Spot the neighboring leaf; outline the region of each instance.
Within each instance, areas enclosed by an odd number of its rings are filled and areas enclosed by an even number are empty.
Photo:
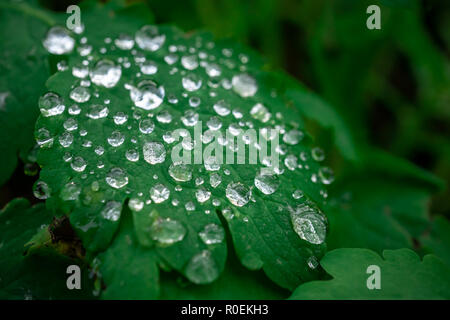
[[[328,252],[321,261],[321,265],[334,279],[323,281],[314,281],[301,285],[295,290],[290,299],[407,299],[450,299],[450,268],[434,255],[425,256],[422,262],[418,255],[409,249],[385,250],[383,254],[384,259],[374,252],[366,249],[350,249],[344,248]],[[374,271],[367,272],[368,266],[379,266],[380,272],[381,288],[369,290],[367,285],[368,279]]]
[[[348,177],[342,181],[337,183],[330,192],[331,196],[328,213],[330,224],[329,247],[332,249],[344,247],[369,248],[380,253],[385,249],[398,249],[404,247],[413,248],[413,238],[417,238],[426,228],[428,224],[428,206],[430,195],[429,191],[413,184],[409,184],[393,179],[381,179],[375,175],[360,176],[353,178]]]
[[[0,213],[0,298],[5,299],[85,299],[92,298],[90,281],[88,277],[88,271],[85,265],[79,261],[59,254],[55,251],[44,247],[31,251],[26,255],[27,250],[26,246],[32,239],[36,240],[35,235],[45,230],[52,221],[52,216],[42,203],[33,207],[24,199],[13,199]],[[81,269],[81,290],[69,290],[65,284],[69,275],[66,272],[67,267],[74,264],[79,265]]]
[[[431,224],[431,229],[421,236],[419,240],[422,246],[427,253],[432,253],[440,258],[450,266],[450,222],[445,217],[441,216],[436,216],[433,220]]]
[[[39,112],[37,101],[41,93],[45,91],[45,82],[50,74],[47,59],[47,53],[41,44],[42,40],[50,24],[56,23],[55,16],[48,13],[34,6],[25,3],[2,1],[0,5],[0,55],[0,73],[2,77],[0,81],[0,154],[0,185],[7,181],[16,166],[19,153],[27,153],[35,143],[33,136],[33,127]]]
[[[159,257],[195,283],[210,283],[218,277],[224,268],[227,249],[223,239],[208,243],[209,230],[220,233],[223,228],[217,214],[223,214],[228,222],[238,255],[245,266],[252,269],[263,269],[271,279],[283,287],[292,289],[301,282],[317,278],[321,274],[315,263],[324,253],[327,221],[321,210],[325,188],[333,179],[331,170],[321,166],[322,154],[313,157],[311,139],[302,130],[302,117],[283,95],[284,91],[273,74],[263,71],[261,59],[252,52],[231,43],[215,43],[209,34],[185,34],[174,28],[166,26],[149,26],[138,32],[133,25],[122,27],[121,34],[107,30],[100,35],[98,26],[105,23],[99,19],[86,27],[83,37],[92,48],[87,58],[79,55],[80,43],[68,57],[68,69],[56,73],[47,82],[48,89],[62,97],[65,107],[64,113],[46,117],[41,115],[37,122],[36,137],[41,145],[38,162],[42,165],[40,180],[49,186],[49,207],[64,209],[90,255],[108,248],[120,223],[120,213],[126,200],[132,209],[136,238],[143,247],[155,247]],[[269,175],[279,188],[270,196],[261,191],[262,185],[255,186],[255,179],[263,165],[250,164],[224,164],[217,168],[203,162],[187,165],[189,178],[174,178],[174,173],[169,173],[173,148],[183,146],[176,138],[174,143],[167,138],[175,129],[184,129],[192,135],[195,123],[200,123],[204,134],[207,129],[223,132],[231,126],[242,129],[280,128],[282,132],[282,144],[276,153],[280,158],[280,172]],[[133,49],[124,47],[123,42],[130,44],[144,31],[151,34],[146,44],[151,50],[143,50],[144,44],[140,41]],[[90,80],[74,78],[72,71],[84,62],[90,70]],[[225,147],[231,150],[235,144],[242,150],[250,150],[244,141],[246,137],[242,131],[236,140]],[[171,239],[160,239],[159,228],[175,228]],[[213,139],[213,143],[205,142],[203,148],[219,147],[221,139]],[[90,93],[82,100],[74,94],[74,89]],[[106,63],[107,75],[98,73],[98,64]],[[153,147],[163,148],[165,156],[152,154]],[[221,184],[212,186],[210,181],[220,175]],[[68,189],[75,191],[73,197],[62,196]],[[213,108],[222,99],[229,105]],[[201,145],[200,136],[195,136],[197,147]],[[190,149],[185,138],[184,149]],[[278,164],[276,157],[271,169]]]
[[[100,254],[94,262],[95,267],[98,268],[100,279],[105,282],[106,287],[101,296],[102,299],[155,299],[159,297],[159,272],[157,264],[157,256],[153,250],[147,250],[140,246],[135,236],[131,212],[125,209],[121,221],[121,225],[115,238],[110,246],[105,252]]]

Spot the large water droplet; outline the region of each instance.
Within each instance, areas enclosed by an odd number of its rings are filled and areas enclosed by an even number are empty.
[[[81,103],[87,102],[90,99],[91,95],[89,89],[85,87],[80,86],[76,86],[70,93],[70,98],[76,102]]]
[[[110,201],[105,204],[105,205],[101,212],[102,217],[107,220],[114,221],[120,220],[119,219],[121,215],[122,205],[120,202],[114,201]]]
[[[203,188],[199,188],[196,192],[195,195],[198,202],[201,203],[206,202],[211,196],[211,192]]]
[[[174,164],[172,163],[169,167],[168,171],[170,175],[175,181],[186,182],[191,180],[192,178],[192,170],[191,166],[184,164]]]
[[[120,79],[122,72],[120,66],[116,65],[113,61],[103,59],[99,60],[91,71],[90,74],[91,81],[97,85],[106,87],[107,88],[111,88],[115,86]]]
[[[119,189],[123,187],[128,184],[129,179],[126,173],[123,169],[119,168],[112,168],[108,173],[105,179],[108,184],[109,185],[114,188]]]
[[[202,79],[195,74],[193,73],[192,73],[182,78],[182,84],[184,89],[191,92],[194,91],[198,90],[201,87],[202,83]]]
[[[80,156],[76,156],[71,163],[71,165],[72,169],[78,172],[80,172],[84,171],[87,165],[86,161],[81,157]]]
[[[249,97],[254,95],[257,91],[258,87],[256,82],[254,78],[247,74],[243,73],[238,75],[233,76],[232,80],[232,84],[233,90],[241,96],[244,97]]]
[[[39,98],[39,106],[41,113],[44,117],[48,117],[53,116],[60,114],[65,110],[65,106],[61,97],[55,93],[51,92],[49,92]]]
[[[311,243],[316,244],[321,244],[325,240],[326,234],[326,222],[325,218],[321,212],[316,208],[306,203],[298,205],[295,209],[289,208],[291,219],[294,229],[294,231],[298,234],[300,238]]]
[[[284,142],[290,145],[295,145],[299,143],[303,138],[304,136],[303,132],[300,131],[295,129],[292,129],[284,134],[283,139]]]
[[[231,113],[230,108],[230,104],[224,100],[219,100],[219,101],[215,103],[213,107],[217,114],[221,116],[226,116]]]
[[[165,219],[158,219],[152,224],[151,229],[151,235],[153,239],[158,242],[158,244],[165,246],[170,245],[183,240],[186,234],[186,229],[179,221],[170,219],[169,217]]]
[[[109,111],[109,110],[106,106],[98,104],[92,104],[89,108],[89,110],[87,114],[88,117],[92,119],[97,119],[104,118],[108,115]]]
[[[59,137],[59,142],[61,146],[65,148],[70,146],[73,142],[74,138],[72,134],[71,133],[66,131],[67,132],[63,132]]]
[[[158,87],[156,83],[150,80],[143,80],[138,84],[137,88],[131,87],[130,93],[130,97],[136,106],[145,110],[151,110],[156,108],[160,106],[163,101],[165,95],[165,91],[163,86]]]
[[[75,41],[70,35],[69,31],[62,27],[56,26],[50,29],[47,33],[46,37],[43,42],[44,47],[52,54],[59,55],[66,54],[72,51],[75,45]]]
[[[193,256],[189,262],[185,270],[185,274],[189,280],[196,284],[205,284],[213,282],[219,275],[219,271],[217,265],[212,257],[211,252],[207,250],[203,250],[203,251]]]
[[[227,185],[226,192],[226,196],[230,202],[236,206],[241,207],[245,205],[249,202],[251,195],[251,191],[248,187],[243,184],[239,182],[232,182]]]
[[[139,130],[144,134],[149,134],[154,131],[155,126],[152,120],[150,119],[142,119],[139,123]]]
[[[254,105],[250,111],[250,115],[255,119],[260,121],[264,123],[270,120],[271,116],[271,114],[267,108],[263,105],[259,103],[258,103]]]
[[[205,244],[209,245],[212,244],[222,243],[225,237],[225,233],[223,228],[216,224],[212,223],[207,225],[203,229],[200,233],[199,231],[199,236]]]
[[[188,70],[193,70],[197,68],[199,64],[198,61],[197,56],[195,55],[191,55],[187,56],[183,56],[181,59],[181,62],[183,67]]]
[[[38,181],[34,184],[33,189],[33,195],[38,199],[44,200],[50,197],[51,190],[47,183],[43,181]]]
[[[119,131],[115,130],[117,131],[113,131],[111,134],[107,139],[108,142],[111,146],[116,147],[122,145],[125,139],[124,135]]]
[[[136,32],[135,39],[137,44],[141,49],[149,51],[156,51],[164,44],[166,37],[164,34],[160,34],[158,29],[156,26],[146,25]]]
[[[118,38],[115,39],[114,42],[117,47],[122,50],[129,50],[133,48],[134,44],[134,40],[130,35],[125,33],[121,33]]]
[[[279,186],[279,181],[277,176],[271,173],[267,173],[263,171],[260,172],[260,173],[255,176],[254,182],[255,186],[263,193],[267,195],[272,194],[276,191]]]
[[[148,142],[144,144],[143,149],[143,153],[145,161],[153,165],[154,164],[165,162],[166,152],[164,145],[158,142]]]
[[[161,184],[157,184],[150,189],[150,194],[151,198],[155,203],[159,203],[163,202],[168,199],[170,195],[170,191],[165,185]]]

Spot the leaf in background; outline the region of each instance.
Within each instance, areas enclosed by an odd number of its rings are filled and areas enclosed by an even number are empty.
[[[321,261],[321,265],[334,279],[323,281],[314,281],[301,285],[295,290],[290,299],[371,299],[406,299],[450,299],[450,269],[439,259],[432,255],[425,256],[422,261],[417,254],[408,249],[390,250],[384,250],[383,255],[384,259],[374,252],[366,249],[352,249],[344,248],[328,252]],[[370,265],[377,265],[380,269],[381,289],[368,290],[367,281],[370,275],[366,271]]]
[[[428,190],[418,186],[393,179],[387,177],[383,179],[378,176],[362,174],[354,178],[348,177],[337,183],[330,192],[331,196],[329,214],[330,227],[329,244],[330,249],[345,247],[356,247],[372,249],[380,253],[385,249],[398,249],[404,247],[413,248],[413,238],[417,238],[426,228],[428,224],[428,206],[430,195]]]
[[[87,59],[78,52],[84,47],[78,43],[68,60],[68,69],[55,74],[47,82],[48,89],[62,97],[65,111],[54,109],[56,115],[37,119],[36,136],[41,145],[38,162],[43,166],[40,178],[50,189],[49,205],[55,208],[66,208],[74,227],[90,254],[107,249],[119,225],[123,205],[127,199],[132,210],[136,237],[141,245],[155,250],[168,265],[183,274],[194,283],[209,283],[217,279],[224,268],[227,250],[218,214],[224,215],[230,228],[239,258],[250,269],[263,269],[271,279],[283,287],[292,289],[301,282],[317,278],[321,274],[315,263],[325,251],[326,218],[320,209],[326,185],[333,179],[331,170],[321,166],[321,152],[312,150],[311,139],[302,131],[300,114],[285,99],[272,74],[263,71],[261,59],[252,52],[228,42],[214,43],[210,35],[203,33],[187,35],[169,26],[148,26],[140,31],[133,26],[123,26],[121,33],[105,31],[102,36],[98,31],[104,22],[100,18],[85,29],[86,44],[92,47]],[[193,126],[200,121],[205,135],[231,127],[237,130],[283,127],[282,142],[279,152],[283,172],[270,174],[265,183],[254,182],[263,166],[250,164],[223,164],[218,167],[210,163],[175,167],[170,158],[172,148],[181,146],[171,134],[176,128],[192,134]],[[239,133],[236,142],[227,142],[226,148],[236,151],[232,146],[248,150],[243,132]],[[91,80],[75,78],[83,60],[87,61]],[[219,146],[217,139],[210,144],[204,135],[202,148]],[[184,139],[183,148],[191,149]],[[66,190],[72,191],[73,196],[66,196]],[[90,28],[97,29],[91,37]],[[201,145],[200,136],[194,144]]]
[[[431,229],[422,235],[419,240],[426,253],[432,253],[440,258],[450,266],[450,225],[449,220],[442,216],[436,216],[433,220],[431,224]]]
[[[37,101],[40,94],[45,91],[45,82],[50,74],[47,59],[47,53],[41,42],[50,25],[56,23],[55,16],[34,6],[24,3],[1,1],[0,6],[0,54],[0,72],[3,76],[0,81],[0,154],[0,186],[9,179],[16,166],[19,153],[27,153],[34,144],[33,135],[33,128],[39,112]]]
[[[37,249],[25,255],[27,243],[37,234],[46,228],[52,221],[52,214],[41,204],[31,207],[28,201],[24,199],[13,199],[0,213],[0,298],[5,299],[87,299],[92,298],[92,291],[87,268],[80,261],[58,254],[54,251],[45,248]],[[81,290],[69,290],[66,285],[68,275],[66,271],[67,267],[74,264],[79,265],[81,269]]]

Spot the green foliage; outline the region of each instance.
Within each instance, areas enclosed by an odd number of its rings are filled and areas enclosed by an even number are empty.
[[[449,299],[450,295],[449,288],[450,282],[449,267],[434,255],[426,255],[422,261],[416,253],[408,249],[388,250],[383,251],[383,258],[371,250],[363,249],[337,249],[327,253],[321,262],[322,267],[334,278],[332,280],[322,281],[314,281],[301,285],[295,290],[290,299],[409,299]],[[381,288],[369,290],[366,283],[370,273],[366,273],[368,267],[374,265],[379,266],[380,270]]]
[[[51,26],[64,25],[66,16],[43,8],[39,2],[0,1],[0,73],[4,75],[0,81],[0,186],[8,180],[18,161],[34,162],[32,130],[39,113],[38,100],[48,90],[62,97],[65,107],[64,113],[37,119],[35,135],[40,147],[38,161],[41,168],[34,194],[47,203],[32,207],[25,199],[14,199],[0,213],[0,299],[91,299],[283,299],[293,292],[290,299],[449,299],[449,224],[446,216],[432,216],[433,212],[448,214],[448,189],[438,198],[432,196],[444,189],[445,183],[433,173],[448,176],[449,145],[444,135],[428,128],[446,124],[449,79],[448,62],[427,33],[417,1],[382,2],[383,30],[371,32],[364,28],[368,2],[330,1],[257,1],[251,5],[236,1],[186,1],[186,11],[173,10],[171,1],[148,1],[154,16],[143,1],[129,5],[120,0],[104,3],[92,0],[80,3],[84,33],[70,35],[76,42],[74,50],[58,56],[47,53],[42,42]],[[223,129],[236,124],[243,129],[281,126],[285,131],[298,130],[305,134],[300,143],[284,144],[286,150],[280,153],[283,173],[276,175],[277,192],[266,194],[254,183],[261,165],[223,164],[218,171],[209,171],[203,163],[186,167],[193,177],[178,182],[171,171],[171,151],[178,141],[168,143],[167,133],[183,127],[192,135],[194,129],[185,123],[197,117],[206,132],[208,121],[219,122]],[[121,50],[115,41],[126,33],[133,40],[138,29],[156,21],[170,24],[157,26],[157,33],[166,37],[159,50]],[[109,89],[91,78],[97,62],[103,58],[113,62],[121,70],[120,81]],[[272,70],[260,55],[231,40],[219,40],[207,32],[182,32],[174,24],[188,30],[205,28],[219,37],[232,36],[259,48],[273,65],[280,66],[313,86],[315,93],[284,72]],[[136,94],[141,80],[151,80],[151,94],[164,87],[162,103],[154,109],[138,107],[131,94]],[[329,161],[338,173],[336,182],[327,192],[323,176],[324,162],[312,160],[312,148],[320,144],[330,151]],[[66,269],[69,264],[82,265],[83,291],[70,291],[65,287]],[[435,161],[427,165],[434,173],[422,169],[397,155],[414,158],[416,150],[434,153]],[[382,290],[368,290],[366,268],[373,264],[381,266]],[[144,146],[155,141],[165,147],[165,159],[151,164]],[[253,94],[241,94],[232,78],[248,74],[257,88]],[[416,83],[399,84],[390,74],[406,58],[405,77]],[[59,222],[70,220],[70,241],[53,238]],[[238,181],[246,203],[238,205],[226,193]],[[289,26],[293,41],[301,40],[303,57],[281,36]],[[313,214],[309,236],[299,225],[299,213]],[[379,107],[398,124],[397,132],[376,117]],[[229,102],[229,115],[218,115],[212,105],[222,100]],[[70,94],[82,86],[91,93],[87,101],[79,101]],[[271,116],[269,122],[250,111],[260,102]],[[72,74],[72,69],[87,65],[92,75],[79,78]],[[152,190],[160,184],[170,191],[169,199],[159,198]],[[142,57],[153,62],[158,72],[143,72]],[[200,88],[190,91],[182,84],[189,76],[193,82],[201,80]],[[106,108],[106,117],[91,116],[94,103]],[[219,240],[208,243],[205,236],[208,225]],[[85,39],[93,51],[85,56],[80,55]],[[220,76],[211,76],[206,69],[218,65]],[[215,187],[211,181],[218,172],[222,181]],[[171,114],[171,122],[157,120],[166,115]],[[410,248],[424,255],[423,262]],[[259,15],[247,14],[257,8]],[[244,115],[236,118],[235,109]]]
[[[14,199],[0,213],[0,258],[2,262],[0,266],[0,299],[85,299],[92,298],[92,291],[87,269],[79,260],[61,254],[56,249],[64,246],[61,242],[51,241],[45,245],[40,246],[36,242],[36,235],[48,232],[49,225],[52,221],[52,214],[41,204],[32,207],[26,199]],[[74,264],[82,266],[82,290],[71,291],[67,289],[66,284],[67,275],[66,270],[68,266]],[[33,246],[40,247],[33,250]],[[42,235],[37,238],[42,239]]]

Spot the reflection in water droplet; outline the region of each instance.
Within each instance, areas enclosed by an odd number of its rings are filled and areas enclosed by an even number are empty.
[[[118,66],[112,61],[104,59],[99,60],[91,71],[90,74],[91,81],[97,85],[106,87],[107,88],[111,88],[115,86],[120,79],[122,72],[120,66]]]
[[[52,54],[59,55],[65,54],[71,52],[73,49],[75,44],[75,40],[71,37],[69,31],[62,27],[56,26],[53,27],[47,32],[46,37],[43,42],[44,47],[46,48],[48,52]]]
[[[164,246],[171,245],[177,242],[182,241],[186,234],[186,228],[178,221],[169,218],[165,219],[158,219],[152,224],[151,229],[151,234],[152,238],[160,244]]]
[[[104,219],[112,221],[118,221],[120,217],[122,208],[122,204],[120,202],[114,201],[110,201],[108,202],[107,202],[103,209],[102,208],[101,214]]]
[[[58,115],[62,113],[65,109],[65,106],[61,97],[55,93],[51,92],[49,92],[39,98],[39,106],[41,113],[44,117],[48,117]]]
[[[226,196],[231,203],[236,206],[241,207],[248,203],[250,199],[251,195],[251,190],[246,186],[239,182],[232,182],[227,185],[226,192]]]
[[[199,233],[199,236],[205,244],[209,245],[212,244],[222,243],[225,237],[225,233],[223,228],[216,224],[212,223],[207,225],[206,225],[203,230]]]
[[[191,281],[196,284],[205,284],[213,282],[219,275],[219,271],[217,265],[212,257],[211,252],[207,250],[203,250],[203,251],[193,256],[189,262],[185,270],[185,274],[187,278]]]

